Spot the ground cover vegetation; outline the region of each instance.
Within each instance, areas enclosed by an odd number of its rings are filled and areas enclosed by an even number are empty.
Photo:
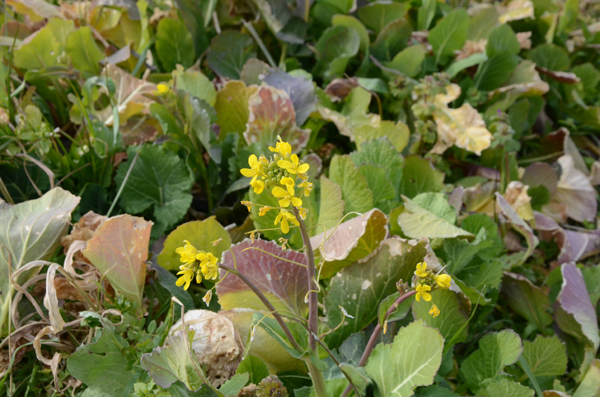
[[[598,304],[600,297],[600,226],[598,215],[600,170],[600,4],[587,0],[438,1],[296,0],[6,0],[0,20],[0,394],[11,396],[244,396],[595,397],[600,396]]]

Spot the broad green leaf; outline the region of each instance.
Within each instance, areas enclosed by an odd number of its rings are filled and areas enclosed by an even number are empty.
[[[487,7],[479,12],[479,13],[470,19],[467,34],[467,39],[475,42],[483,39],[487,39],[490,34],[499,24],[499,13],[497,7]]]
[[[14,288],[9,276],[30,262],[38,260],[48,260],[54,253],[60,242],[61,237],[65,235],[69,227],[71,213],[79,203],[80,198],[75,196],[61,188],[57,187],[49,191],[40,198],[13,205],[9,205],[3,202],[0,207],[0,301],[2,309],[0,316],[0,333],[4,333],[4,324],[9,314],[9,304]],[[27,274],[18,278],[21,285],[26,281]]]
[[[461,236],[472,236],[472,234],[455,226],[456,214],[454,210],[448,203],[444,195],[440,193],[422,193],[412,200],[405,196],[402,197],[405,203],[405,211],[398,216],[398,222],[405,235],[411,238],[419,238],[423,237],[434,238],[451,238]]]
[[[359,150],[363,143],[374,139],[385,137],[390,141],[397,151],[401,153],[408,144],[410,131],[407,125],[401,122],[397,123],[387,120],[381,122],[380,125],[376,127],[371,125],[364,125],[357,127],[354,131],[354,135],[355,141]]]
[[[405,4],[394,2],[377,1],[369,4],[358,9],[357,13],[358,17],[364,24],[367,28],[375,32],[375,34],[379,34],[388,24],[395,20],[403,18],[406,10]]]
[[[557,298],[554,316],[556,323],[561,330],[581,341],[588,342],[597,349],[600,343],[600,339],[598,331],[598,322],[595,308],[593,307],[581,272],[575,264],[562,264],[561,270],[563,281],[561,290]]]
[[[323,174],[320,179],[320,207],[319,211],[318,224],[324,226],[318,226],[316,232],[318,233],[324,228],[329,231],[333,229],[343,217],[345,204],[342,198],[342,191],[339,185],[331,181],[326,177]]]
[[[460,8],[454,10],[449,13],[441,20],[437,24],[429,33],[428,38],[433,48],[436,58],[436,63],[439,63],[442,58],[452,55],[456,50],[460,50],[465,43],[466,39],[469,22],[469,18],[467,13],[464,9]]]
[[[431,302],[421,301],[414,301],[412,308],[414,318],[423,320],[425,324],[437,329],[448,343],[464,326],[464,328],[453,342],[458,343],[465,341],[468,335],[467,327],[465,327],[468,318],[470,314],[470,307],[462,302],[458,294],[453,291],[440,289],[432,292],[432,298]],[[440,315],[433,317],[429,312],[433,304],[437,305],[440,311]]]
[[[360,173],[365,177],[373,194],[374,205],[383,210],[382,205],[387,200],[394,200],[397,195],[396,189],[390,180],[388,180],[388,169],[374,165],[367,164],[359,166]]]
[[[399,193],[411,198],[421,193],[430,192],[438,192],[444,189],[444,173],[436,169],[429,160],[421,158],[414,155],[405,157],[404,161],[405,165],[403,170],[402,179],[399,190]]]
[[[340,327],[325,339],[330,347],[339,346],[350,334],[360,331],[377,318],[378,307],[385,298],[396,291],[396,283],[400,280],[409,281],[412,277],[417,263],[422,261],[426,253],[425,241],[420,242],[413,246],[397,238],[390,238],[381,242],[379,247],[365,262],[356,262],[340,271],[337,276],[332,278],[329,292],[325,299],[325,306],[327,310],[328,324],[331,328]],[[346,317],[342,323],[343,314],[339,306],[343,307],[346,312],[354,318]]]
[[[489,240],[493,241],[493,246],[477,255],[486,260],[497,258],[504,248],[504,244],[498,232],[498,226],[494,220],[486,214],[480,213],[476,213],[468,216],[461,222],[461,228],[477,236],[481,231],[481,229],[485,229],[485,240]]]
[[[487,56],[491,58],[498,55],[507,56],[507,57],[517,55],[520,51],[520,45],[514,32],[510,26],[505,24],[498,27],[492,31],[487,41],[486,50]]]
[[[455,77],[461,71],[470,67],[481,64],[489,59],[486,53],[475,53],[467,58],[459,60],[451,64],[445,71],[451,78]]]
[[[354,29],[339,25],[333,26],[325,30],[315,45],[315,48],[321,56],[314,68],[313,73],[323,77],[326,81],[330,81],[337,77],[339,77],[343,74],[350,59],[357,54],[360,46],[360,38]]]
[[[524,341],[524,345],[523,356],[527,361],[533,373],[536,377],[551,376],[560,376],[564,375],[567,369],[567,354],[565,344],[555,335],[546,337],[538,335],[533,342],[528,341]]]
[[[375,165],[387,169],[388,180],[391,182],[395,189],[399,188],[401,181],[404,162],[402,156],[396,151],[394,147],[387,138],[381,138],[364,142],[360,147],[360,151],[352,152],[350,156],[357,167],[364,165]]]
[[[106,326],[99,333],[100,335],[94,343],[81,345],[67,358],[67,369],[70,375],[79,380],[88,387],[89,393],[94,396],[108,397],[118,395],[129,395],[133,385],[131,381],[134,376],[134,372],[123,352],[130,347],[127,341],[110,327]]]
[[[479,349],[464,360],[460,369],[467,381],[471,390],[479,390],[484,380],[496,377],[505,366],[515,363],[521,354],[523,349],[520,337],[513,330],[504,330],[499,332],[491,333],[483,337],[479,342]]]
[[[395,55],[391,61],[386,63],[386,66],[396,70],[410,77],[416,77],[421,71],[421,66],[426,56],[426,48],[422,45],[418,44],[407,47]]]
[[[474,270],[465,270],[460,276],[468,286],[477,290],[482,291],[484,287],[488,288],[497,289],[499,286],[503,276],[503,271],[502,262],[495,260],[487,260],[482,263]]]
[[[549,299],[542,289],[534,285],[525,277],[519,274],[505,272],[502,284],[502,292],[508,304],[513,310],[533,324],[541,331],[552,322],[552,318],[547,312],[549,305]]]
[[[185,71],[181,64],[173,67],[172,75],[175,81],[175,84],[178,90],[182,90],[199,99],[206,101],[210,106],[214,107],[217,99],[217,93],[212,82],[202,73],[198,71]]]
[[[419,388],[416,392],[415,396],[418,397],[458,397],[459,395],[454,393],[450,389],[436,385],[432,385],[424,388]]]
[[[50,27],[44,27],[35,33],[35,37],[30,41],[23,44],[14,51],[14,63],[17,67],[29,70],[38,69],[42,69],[60,65],[58,59],[58,54],[62,51],[63,47],[59,44]]]
[[[593,397],[597,396],[600,391],[600,360],[595,359],[591,364],[586,372],[577,388],[574,393],[572,397]]]
[[[319,234],[311,238],[311,244],[315,250],[319,250],[322,261],[321,274],[321,278],[329,278],[343,268],[371,254],[387,236],[388,232],[387,227],[388,219],[384,213],[377,209],[374,209],[362,215],[346,221],[335,228]]]
[[[63,19],[65,18],[59,7],[43,0],[24,0],[26,1],[7,0],[6,5],[9,5],[13,7],[17,13],[24,14],[28,16],[31,22],[37,23],[42,21],[45,19],[51,19],[58,18]]]
[[[163,248],[157,259],[157,263],[164,268],[168,270],[178,270],[181,264],[180,255],[176,253],[176,249],[185,245],[184,240],[189,241],[195,248],[211,253],[220,260],[223,253],[229,249],[231,245],[230,235],[213,216],[203,221],[194,221],[182,224],[169,234],[164,242]],[[217,241],[216,245],[212,244]]]
[[[373,194],[369,188],[366,179],[354,164],[350,156],[344,155],[335,155],[331,161],[329,173],[329,179],[340,186],[342,190],[342,196],[345,203],[345,213],[354,212],[364,213],[373,208]]]
[[[192,130],[187,133],[195,135],[215,163],[220,164],[221,160],[221,152],[217,146],[213,147],[212,142],[214,139],[214,133],[211,128],[212,124],[212,116],[215,113],[213,108],[204,100],[198,98],[182,90],[177,91],[179,107],[182,111],[188,124],[190,124]]]
[[[181,332],[173,333],[165,342],[165,346],[156,348],[150,353],[146,353],[142,355],[140,362],[141,367],[146,370],[156,384],[164,388],[167,388],[177,381],[181,381],[191,391],[197,390],[202,386],[203,382],[198,372],[202,370],[200,364],[197,360],[194,354],[189,354],[188,345],[191,346],[195,331]],[[185,339],[187,336],[188,339],[187,344]]]
[[[245,386],[249,379],[249,373],[236,373],[232,378],[228,380],[219,388],[219,392],[223,394],[226,397],[234,397],[238,395],[244,386]]]
[[[553,44],[543,44],[536,47],[529,52],[527,58],[542,67],[554,71],[564,71],[570,68],[570,61],[568,53],[564,48]]]
[[[191,203],[192,199],[190,191],[193,181],[191,174],[186,164],[176,154],[156,145],[145,145],[140,148],[133,146],[128,147],[128,161],[119,166],[115,179],[117,186],[121,186],[124,182],[125,177],[138,150],[139,154],[123,190],[121,198],[121,204],[126,211],[135,214],[140,213],[153,206],[154,217],[163,227],[167,227],[179,221],[186,213]]]
[[[437,0],[424,0],[421,7],[419,8],[417,18],[417,31],[427,31],[432,22],[436,12],[437,6]]]
[[[534,397],[535,393],[533,390],[516,382],[506,379],[494,380],[490,379],[483,382],[482,387],[477,393],[478,396],[485,397]]]
[[[148,222],[141,218],[125,214],[110,218],[95,231],[94,237],[87,242],[87,246],[83,254],[100,272],[103,276],[107,278],[117,292],[127,297],[137,308],[141,310],[146,271],[146,263],[152,222]]]
[[[499,54],[498,54],[488,58],[488,60],[479,65],[474,80],[477,88],[483,91],[490,91],[498,88],[506,82],[516,68],[519,62],[519,57]]]
[[[484,240],[482,241],[476,238],[472,243],[461,239],[445,239],[443,242],[443,258],[448,268],[448,273],[455,276],[471,263],[471,262],[480,252],[485,250],[493,245],[493,241],[489,240]]]
[[[249,116],[248,101],[250,95],[250,91],[242,81],[234,81],[230,80],[225,85],[217,94],[216,101],[214,105],[218,119],[217,124],[221,127],[219,137],[222,141],[230,132],[241,134],[245,131]]]
[[[360,41],[360,50],[364,52],[368,51],[370,40],[368,32],[366,28],[361,21],[354,17],[350,15],[343,15],[339,14],[333,16],[331,22],[333,26],[344,26],[352,29],[358,34]]]
[[[296,124],[300,126],[303,125],[312,112],[315,110],[318,99],[315,93],[315,86],[312,80],[312,76],[303,70],[299,69],[287,73],[278,69],[270,71],[263,79],[266,84],[286,92],[289,96],[292,102],[296,116]]]
[[[378,35],[377,38],[371,47],[371,51],[375,57],[382,61],[391,61],[400,51],[406,47],[411,36],[413,28],[410,22],[406,19],[399,19],[391,22],[385,26]],[[400,3],[391,3],[395,5]]]
[[[376,397],[409,397],[413,395],[415,386],[428,386],[433,383],[435,375],[440,367],[444,342],[442,337],[437,330],[426,326],[422,321],[415,321],[399,331],[391,345],[381,344],[377,345],[367,363],[367,372],[377,386]]]
[[[284,251],[278,244],[272,241],[257,240],[253,243],[249,238],[234,246],[223,255],[222,263],[241,272],[260,289],[277,309],[294,313],[303,316],[309,308],[304,299],[309,287],[305,268],[301,265],[306,265],[306,255],[289,249]],[[225,271],[221,270],[221,282],[217,285],[216,290],[221,307],[225,310],[236,308],[244,308],[256,310],[266,310],[265,306],[246,284],[233,274],[228,275],[225,279]]]
[[[255,50],[253,48],[253,41],[251,37],[245,34],[236,31],[228,30],[214,37],[210,45],[210,51],[207,56],[207,62],[210,68],[220,75],[232,79],[239,79],[243,67],[247,60],[256,56]]]
[[[260,381],[269,376],[270,374],[268,367],[259,357],[253,356],[248,355],[241,361],[237,370],[236,369],[236,374],[240,374],[247,373],[249,376],[249,383],[254,383],[252,384],[258,385]]]
[[[575,74],[580,78],[581,82],[581,89],[582,95],[584,99],[592,99],[598,92],[597,88],[600,81],[600,71],[589,62],[581,65],[576,66],[571,70]]]
[[[306,35],[307,25],[305,21],[294,14],[287,3],[276,0],[252,0],[257,8],[266,24],[273,34],[280,40],[293,44],[304,44],[304,36]]]
[[[268,146],[272,146],[277,142],[278,136],[284,141],[290,143],[295,154],[301,151],[307,145],[310,135],[310,130],[299,128],[296,123],[296,116],[292,100],[286,91],[263,84],[248,98],[249,117],[244,134],[244,138],[248,144],[257,144],[263,153],[268,153]]]
[[[100,67],[99,62],[105,59],[105,55],[95,43],[90,27],[85,26],[78,29],[69,35],[66,41],[66,52],[70,57],[74,67],[82,72],[84,78],[87,78],[96,75],[100,72]]]

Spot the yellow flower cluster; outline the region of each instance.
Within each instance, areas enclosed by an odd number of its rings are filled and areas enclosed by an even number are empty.
[[[431,301],[432,297],[430,293],[432,290],[439,289],[449,289],[452,280],[450,276],[446,274],[434,274],[429,270],[427,270],[427,263],[417,263],[417,267],[415,274],[417,277],[417,284],[415,288],[416,294],[415,298],[417,302],[422,299],[427,302]],[[433,303],[429,312],[434,318],[440,314],[439,308]]]
[[[296,154],[292,154],[292,146],[278,137],[277,147],[269,147],[270,151],[274,153],[273,158],[267,159],[263,154],[259,157],[251,155],[248,161],[250,168],[241,169],[242,175],[252,178],[250,183],[256,194],[261,194],[266,190],[278,199],[279,207],[272,207],[264,206],[259,209],[259,216],[263,216],[271,209],[280,210],[273,224],[280,226],[283,233],[288,233],[290,222],[298,227],[299,221],[289,209],[291,205],[298,209],[300,215],[304,220],[308,210],[302,207],[302,197],[308,197],[314,185],[309,181],[307,173],[309,165],[301,162]],[[254,204],[243,200],[242,205],[247,206],[249,211]],[[299,179],[301,183],[296,184]]]
[[[180,286],[184,285],[184,289],[187,290],[191,282],[195,278],[197,283],[201,282],[203,277],[206,279],[216,279],[218,276],[218,259],[211,253],[196,249],[189,241],[184,240],[185,245],[176,249],[176,253],[181,256],[180,261],[184,263],[184,264],[180,266],[180,270],[176,275],[181,275],[175,285]]]

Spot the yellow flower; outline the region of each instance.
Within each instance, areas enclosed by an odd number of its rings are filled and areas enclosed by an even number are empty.
[[[438,307],[434,304],[432,304],[432,306],[429,312],[429,314],[433,316],[433,318],[434,318],[440,314],[440,311]]]
[[[202,299],[206,304],[208,306],[209,306],[212,296],[212,289],[208,291]]]
[[[267,214],[266,213],[270,210],[270,207],[264,206],[259,209],[259,216],[263,216]]]
[[[254,188],[254,192],[257,194],[261,194],[264,191],[265,187],[265,182],[261,180],[255,180],[250,183],[250,185]]]
[[[434,275],[434,279],[436,282],[439,288],[445,289],[449,289],[452,280],[450,275],[445,274],[441,274],[437,275]]]
[[[269,151],[275,152],[279,154],[283,157],[287,157],[285,156],[291,154],[292,150],[291,146],[289,143],[285,142],[282,141],[281,137],[278,136],[278,141],[275,148],[271,147],[269,147]]]
[[[427,267],[427,263],[425,262],[421,262],[423,263],[418,263],[416,266],[417,270],[415,271],[415,275],[422,278],[427,276],[427,270],[426,272]]]
[[[302,219],[305,220],[308,212],[308,209],[304,208],[299,208],[299,214]]]
[[[211,253],[206,253],[203,258],[200,265],[202,273],[206,279],[216,279],[218,276],[218,263],[217,265],[218,259]]]
[[[193,278],[194,273],[193,270],[187,269],[183,269],[176,274],[179,275],[183,275],[176,281],[176,285],[180,288],[183,284],[184,285],[184,289],[187,290]]]
[[[294,190],[295,189],[291,188],[291,193],[287,191],[280,187],[275,187],[272,192],[273,196],[280,199],[278,204],[282,207],[289,207],[290,203],[296,207],[300,207],[302,204],[302,200],[299,198],[294,196]]]
[[[309,197],[311,192],[313,188],[313,184],[310,182],[308,182],[306,181],[297,186],[304,189],[303,193],[305,197]]]
[[[299,222],[298,221],[293,214],[287,211],[282,209],[279,214],[276,218],[274,224],[276,225],[280,223],[281,221],[281,229],[283,233],[287,234],[289,231],[289,226],[288,221],[291,221],[294,225],[299,226]]]
[[[178,248],[174,251],[181,256],[180,261],[186,264],[186,265],[191,264],[195,261],[198,251],[188,240],[184,240],[186,246]]]
[[[417,291],[415,299],[417,300],[415,301],[420,301],[421,297],[426,301],[431,301],[431,295],[427,292],[431,291],[431,287],[427,285],[418,284],[415,290]]]
[[[247,207],[248,211],[251,212],[251,208],[253,204],[251,202],[247,201],[241,201],[241,204]]]
[[[159,95],[165,95],[169,93],[170,91],[170,89],[168,85],[163,83],[161,83],[157,85],[157,90]]]
[[[294,195],[295,194],[294,190],[295,182],[292,178],[289,177],[285,177],[281,179],[280,183],[285,186],[290,195]]]
[[[297,173],[303,174],[307,172],[309,168],[309,164],[305,164],[299,165],[298,155],[294,154],[290,156],[291,161],[281,159],[277,163],[278,166],[286,170],[290,173],[295,174],[299,174]]]
[[[263,161],[262,155],[260,160],[260,162],[255,154],[249,156],[248,164],[252,168],[244,168],[239,171],[245,176],[253,178],[251,183],[256,181],[257,177],[264,175],[264,167],[265,165]]]

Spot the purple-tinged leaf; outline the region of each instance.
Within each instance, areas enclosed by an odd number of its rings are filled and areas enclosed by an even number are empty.
[[[598,349],[600,341],[597,316],[590,299],[582,273],[574,264],[564,264],[561,269],[563,280],[561,291],[558,296],[555,305],[555,321],[562,331],[579,339],[583,339],[588,341],[593,345],[594,349]]]
[[[527,258],[533,253],[534,248],[538,245],[539,241],[532,229],[516,212],[502,195],[496,192],[497,205],[499,206],[503,214],[515,230],[521,234],[525,238],[527,245],[527,249],[521,259],[521,263],[524,263]]]
[[[542,289],[536,286],[529,280],[525,277],[519,274],[505,272],[502,284],[502,292],[509,306],[517,313],[528,320],[530,323],[535,324],[540,332],[553,321],[547,311],[549,304],[549,299]]]
[[[303,125],[307,118],[315,109],[318,101],[312,81],[304,76],[293,76],[281,70],[274,70],[263,79],[264,82],[271,86],[284,91],[288,93],[295,109],[296,117],[296,121],[298,125]]]

